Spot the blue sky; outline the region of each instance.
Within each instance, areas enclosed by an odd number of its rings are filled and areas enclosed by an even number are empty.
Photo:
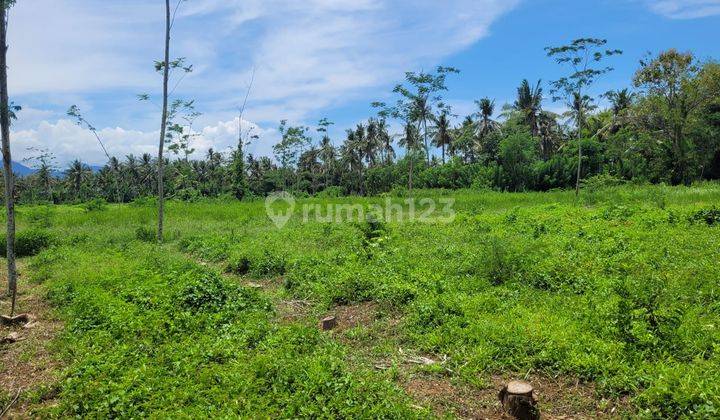
[[[720,0],[445,0],[189,0],[182,4],[174,30],[173,57],[187,57],[197,70],[179,83],[174,96],[194,99],[203,115],[193,127],[199,133],[194,145],[200,154],[210,147],[224,151],[235,144],[238,109],[254,68],[256,75],[243,125],[254,129],[262,138],[249,148],[256,154],[268,154],[278,137],[276,128],[281,119],[312,126],[322,116],[336,122],[332,135],[339,142],[345,129],[375,113],[368,104],[375,100],[391,100],[390,91],[405,73],[447,64],[463,71],[450,79],[446,97],[459,115],[473,112],[473,101],[487,95],[499,105],[511,101],[516,87],[523,78],[548,81],[560,76],[561,69],[544,55],[543,47],[562,44],[580,36],[607,38],[610,46],[626,52],[610,62],[617,69],[598,83],[596,93],[627,86],[642,55],[671,47],[692,51],[701,59],[720,58]],[[156,153],[159,118],[158,103],[138,103],[136,93],[158,94],[161,81],[152,68],[152,61],[162,56],[163,2],[158,0],[20,0],[10,15],[10,98],[24,107],[13,130],[13,152],[18,161],[29,155],[27,147],[45,147],[57,155],[60,166],[77,157],[94,164],[105,160],[92,134],[74,125],[64,114],[69,105],[77,104],[97,128],[113,155]],[[547,101],[546,109],[559,109],[559,105]]]

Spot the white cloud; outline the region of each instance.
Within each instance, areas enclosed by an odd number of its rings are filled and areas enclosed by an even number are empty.
[[[516,6],[521,0],[287,0],[196,0],[184,3],[174,29],[173,56],[187,56],[197,69],[181,83],[176,94],[196,98],[199,110],[207,114],[202,146],[221,149],[230,144],[232,129],[207,122],[211,118],[229,120],[244,95],[253,67],[257,70],[246,119],[274,127],[281,118],[303,123],[311,114],[355,100],[373,100],[384,94],[406,71],[432,68],[446,58],[486,36],[493,21]],[[118,121],[127,127],[137,124],[136,129],[104,128],[101,134],[120,144],[112,152],[121,155],[155,150],[153,117],[136,106],[134,94],[141,92],[157,93],[160,81],[151,64],[162,54],[163,3],[138,0],[35,0],[19,2],[12,10],[10,25],[10,89],[12,98],[31,102],[37,110],[45,103],[60,119],[69,105],[78,102],[93,121]],[[62,161],[78,157],[93,162],[105,161],[91,136],[66,120],[38,122],[39,114],[19,123],[16,137],[26,145],[36,142],[52,149]],[[268,153],[271,145],[261,144],[260,149]]]
[[[648,1],[649,6],[654,12],[673,19],[691,19],[712,16],[720,14],[720,0],[660,0],[652,1]]]
[[[43,120],[35,129],[17,130],[12,133],[13,153],[14,160],[19,162],[38,154],[33,149],[49,149],[55,156],[59,165],[64,166],[76,158],[81,158],[85,162],[92,164],[104,164],[107,159],[92,132],[66,119],[62,119],[53,124]],[[140,155],[144,153],[157,154],[158,131],[148,131],[128,130],[118,127],[99,130],[98,134],[111,156],[116,156],[121,159],[128,154]],[[194,156],[201,157],[211,148],[224,153],[237,146],[238,126],[238,118],[228,121],[222,121],[207,126],[196,132],[191,145],[196,150]],[[251,132],[260,136],[260,140],[253,143],[247,150],[252,153],[267,154],[271,153],[271,147],[277,139],[276,129],[264,130],[250,122],[243,120],[242,127],[244,133]]]

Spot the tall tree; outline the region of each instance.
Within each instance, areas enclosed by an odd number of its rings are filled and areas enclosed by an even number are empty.
[[[23,159],[30,167],[36,170],[36,171],[33,177],[37,178],[39,186],[44,194],[46,200],[52,202],[53,198],[52,184],[53,182],[53,173],[57,168],[55,164],[56,156],[47,149],[40,149],[33,147],[28,147],[27,150],[31,155]]]
[[[573,41],[567,45],[556,47],[546,47],[547,56],[553,58],[557,63],[571,68],[571,73],[567,76],[552,82],[553,88],[551,92],[555,101],[564,100],[571,102],[578,98],[581,104],[589,89],[600,76],[613,70],[613,67],[601,66],[600,62],[604,59],[612,56],[622,54],[622,50],[614,49],[606,49],[607,39],[581,38]],[[584,112],[581,108],[575,120],[577,125],[576,130],[578,134],[578,156],[576,180],[576,196],[579,195],[582,164],[582,149],[579,138],[583,128],[582,124],[585,119]]]
[[[278,161],[280,162],[285,173],[292,173],[293,168],[297,167],[298,160],[300,156],[304,151],[313,141],[308,134],[309,128],[304,126],[289,126],[286,120],[282,120],[278,130],[281,134],[282,138],[280,142],[273,146],[273,151]],[[296,176],[295,187],[299,181],[299,177]],[[282,177],[285,180],[287,176]]]
[[[232,166],[233,192],[236,198],[240,200],[248,193],[249,185],[246,176],[244,150],[250,143],[248,137],[258,137],[252,134],[253,126],[251,125],[247,130],[243,131],[243,121],[245,108],[253,86],[255,75],[255,69],[253,68],[250,81],[246,90],[243,102],[240,108],[238,118],[238,142],[236,150],[233,153],[231,158]]]
[[[80,161],[76,159],[71,163],[66,171],[66,179],[71,189],[72,189],[75,200],[79,201],[83,185],[92,173],[91,169]]]
[[[409,121],[405,124],[403,133],[398,142],[400,146],[405,147],[406,151],[406,156],[409,161],[408,182],[410,192],[412,192],[413,186],[413,176],[415,156],[420,148],[421,148],[420,141],[419,131],[416,125]]]
[[[533,88],[526,78],[517,89],[517,97],[515,101],[508,109],[519,113],[524,124],[529,128],[532,135],[537,137],[539,130],[539,119],[542,112],[543,91],[540,79]]]
[[[446,161],[445,156],[447,147],[451,146],[452,140],[450,123],[447,111],[443,110],[439,115],[434,118],[433,144],[437,147],[441,148],[441,154],[443,165]]]
[[[488,137],[501,131],[501,125],[496,121],[492,119],[495,108],[495,101],[488,98],[484,98],[475,102],[478,108],[478,111],[476,115],[478,119],[477,124],[477,133],[476,137],[479,144],[472,144],[472,147],[482,152],[487,151],[487,143]]]
[[[156,61],[154,65],[156,71],[162,74],[163,83],[162,94],[162,107],[160,135],[158,150],[157,164],[158,225],[157,240],[162,243],[163,237],[165,190],[165,167],[167,159],[163,157],[165,143],[171,143],[173,151],[177,153],[181,151],[187,156],[193,152],[189,145],[192,136],[191,123],[199,114],[194,111],[194,101],[176,100],[170,103],[169,98],[177,87],[184,76],[193,71],[193,66],[185,64],[185,58],[180,58],[170,61],[170,49],[171,33],[181,3],[187,0],[178,0],[172,9],[169,0],[165,0],[165,30],[164,57],[162,61]],[[171,92],[169,88],[170,78],[174,70],[180,70],[183,75],[177,82]],[[178,116],[185,120],[188,127],[187,132],[184,126],[173,121]],[[141,94],[137,97],[142,101],[149,100],[151,95]]]
[[[11,305],[10,316],[14,316],[17,292],[17,274],[15,256],[15,220],[14,197],[14,177],[12,169],[12,161],[10,143],[10,106],[8,90],[7,61],[8,42],[7,44],[8,10],[15,2],[14,0],[0,0],[0,124],[1,128],[5,189],[5,200],[7,217],[6,252],[8,268],[8,292],[12,300]]]
[[[439,66],[433,73],[423,72],[407,72],[405,76],[405,83],[396,85],[392,92],[399,94],[400,98],[394,107],[381,102],[376,102],[372,105],[380,109],[380,116],[384,118],[390,117],[402,120],[405,125],[409,121],[417,124],[418,131],[422,130],[427,162],[430,163],[430,155],[428,121],[431,121],[435,107],[440,111],[446,107],[439,92],[447,91],[446,80],[448,74],[459,73],[457,69],[450,67],[443,67]]]
[[[697,89],[697,77],[700,72],[701,68],[691,53],[683,53],[672,49],[661,53],[656,57],[642,60],[640,69],[636,73],[633,80],[635,87],[640,88],[645,95],[643,105],[656,122],[648,124],[657,130],[668,140],[670,145],[669,150],[673,183],[689,183],[691,178],[689,172],[689,152],[691,144],[687,131],[688,124],[693,113],[703,102],[703,96]]]
[[[170,65],[169,64],[171,27],[172,25],[171,19],[170,0],[166,0],[165,42],[164,51],[164,59],[162,67],[163,76],[162,109],[160,135],[158,151],[157,166],[158,185],[157,189],[158,193],[158,227],[157,238],[158,242],[163,242],[164,214],[164,159],[163,155],[166,133],[168,116],[169,76]]]

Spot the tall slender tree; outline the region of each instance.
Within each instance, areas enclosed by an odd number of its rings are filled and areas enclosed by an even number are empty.
[[[538,122],[542,111],[543,91],[540,79],[533,88],[526,78],[517,89],[517,97],[514,103],[505,109],[520,113],[523,123],[530,129],[531,135],[538,136],[539,126]]]
[[[10,143],[10,106],[8,90],[7,61],[8,42],[7,44],[8,10],[15,2],[14,0],[0,0],[0,122],[1,130],[5,188],[5,200],[7,217],[6,252],[8,268],[8,292],[11,297],[10,317],[14,315],[16,303],[17,289],[17,273],[15,257],[15,220],[14,197],[14,177],[12,169],[12,161]]]
[[[163,155],[165,142],[168,116],[169,76],[170,65],[169,64],[171,27],[172,25],[171,19],[170,0],[165,0],[166,6],[164,57],[162,68],[163,76],[162,109],[160,133],[157,162],[158,192],[158,225],[157,238],[158,242],[163,242],[164,214],[164,159]]]
[[[606,49],[607,39],[581,38],[573,41],[568,45],[546,48],[547,55],[555,60],[558,64],[571,67],[571,73],[551,83],[553,87],[551,93],[555,101],[564,100],[572,104],[577,98],[582,103],[591,85],[601,76],[613,70],[612,67],[600,65],[603,59],[616,55],[622,54],[622,50],[614,49]],[[580,138],[585,118],[584,111],[581,107],[575,119],[578,145],[578,156],[576,180],[576,196],[579,195],[582,164],[582,147],[580,143]]]
[[[165,165],[164,150],[165,143],[172,140],[176,135],[183,139],[183,128],[178,124],[172,123],[172,113],[178,112],[182,107],[192,106],[193,101],[175,101],[170,109],[169,97],[171,93],[169,87],[170,78],[172,70],[181,69],[185,75],[193,70],[192,65],[186,65],[184,57],[170,61],[171,32],[174,25],[176,16],[181,4],[184,0],[178,0],[173,8],[169,0],[165,0],[164,56],[162,61],[155,61],[155,70],[162,73],[162,108],[160,134],[158,146],[157,167],[158,222],[157,240],[160,244],[163,240],[165,195],[164,174]],[[149,94],[139,95],[140,100],[149,100]]]
[[[452,140],[450,123],[447,110],[442,110],[439,115],[434,117],[433,144],[437,147],[441,148],[441,154],[443,165],[446,161],[445,157],[447,148],[451,146]]]

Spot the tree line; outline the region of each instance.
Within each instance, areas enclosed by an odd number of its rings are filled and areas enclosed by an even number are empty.
[[[97,172],[76,159],[58,176],[50,152],[39,153],[32,161],[37,173],[17,180],[16,195],[20,202],[76,202],[99,198],[112,202],[127,202],[142,197],[157,196],[161,185],[169,197],[185,200],[207,197],[230,196],[242,199],[281,190],[310,194],[375,194],[397,189],[430,188],[483,188],[510,191],[579,188],[580,181],[599,176],[614,182],[630,181],[677,184],[688,184],[698,180],[720,178],[720,64],[714,61],[701,62],[690,53],[668,50],[642,60],[629,87],[593,97],[588,93],[592,82],[612,68],[594,64],[621,51],[604,49],[605,40],[581,39],[562,47],[547,49],[559,64],[571,64],[569,76],[544,86],[542,82],[521,81],[513,102],[499,108],[491,97],[476,100],[477,111],[452,124],[458,117],[443,99],[447,78],[460,73],[456,68],[440,67],[433,72],[407,73],[404,83],[395,86],[396,103],[372,103],[378,114],[348,130],[342,140],[330,138],[330,120],[322,119],[314,128],[280,122],[281,140],[273,148],[273,157],[243,153],[249,142],[260,140],[255,134],[239,132],[238,148],[227,155],[211,149],[203,158],[190,160],[192,137],[190,121],[198,115],[191,101],[170,104],[169,119],[184,119],[184,123],[163,123],[172,134],[163,136],[175,158],[162,157],[163,167],[152,155],[113,157]],[[560,115],[543,108],[548,99],[559,102],[567,111]],[[74,107],[69,113],[96,133]],[[402,127],[396,133],[390,126]]]

